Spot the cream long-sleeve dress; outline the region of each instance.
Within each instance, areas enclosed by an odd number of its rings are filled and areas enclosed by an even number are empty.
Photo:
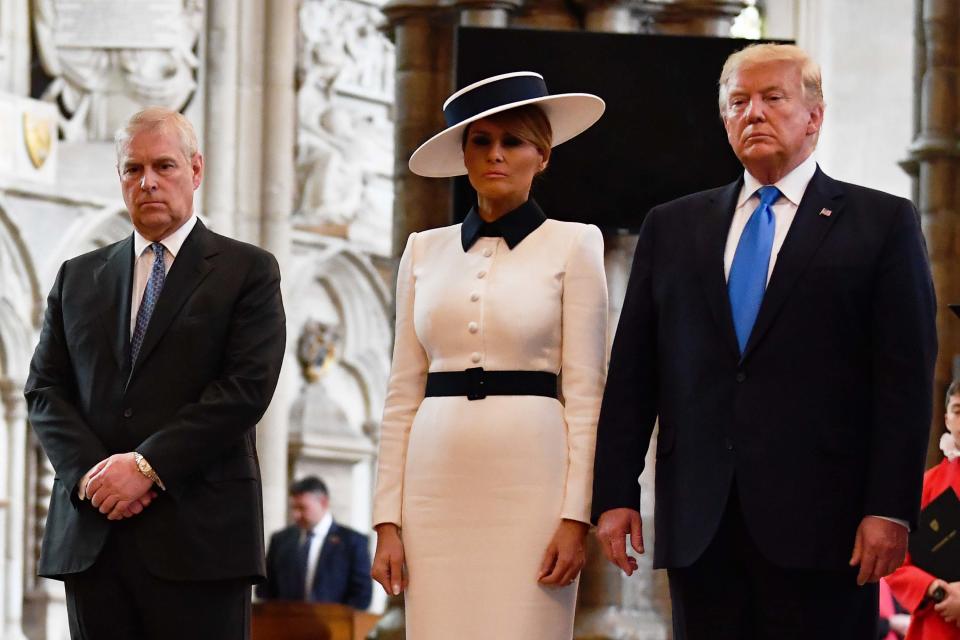
[[[397,287],[395,348],[382,429],[377,486],[374,501],[374,525],[390,521],[401,527],[409,578],[405,601],[408,640],[568,640],[572,637],[577,581],[565,588],[546,588],[536,582],[542,557],[562,517],[589,523],[596,427],[606,370],[607,297],[601,233],[595,226],[547,220],[511,249],[503,238],[482,237],[465,253],[458,225],[411,234],[400,262]],[[464,397],[423,397],[427,373],[471,369],[561,372],[562,400],[536,396],[490,396],[473,402]]]

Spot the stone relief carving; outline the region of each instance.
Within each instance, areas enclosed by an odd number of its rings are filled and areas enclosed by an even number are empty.
[[[305,323],[297,344],[297,357],[305,380],[309,383],[317,382],[326,371],[332,366],[336,359],[338,350],[337,345],[340,339],[340,332],[338,328],[317,320],[310,319]]]
[[[142,4],[111,0],[88,0],[77,14],[76,4],[60,0],[35,0],[31,7],[36,46],[43,69],[50,79],[40,98],[60,105],[60,132],[66,141],[102,141],[111,139],[115,130],[132,110],[148,105],[161,105],[181,110],[195,91],[199,62],[194,52],[203,23],[203,0],[154,0]]]
[[[376,5],[354,0],[304,0],[300,10],[301,36],[298,75],[298,139],[297,162],[299,193],[297,212],[299,223],[317,227],[324,233],[348,237],[348,227],[357,223],[375,226],[388,225],[392,212],[392,198],[380,193],[392,174],[393,150],[394,47],[376,28],[383,18]]]

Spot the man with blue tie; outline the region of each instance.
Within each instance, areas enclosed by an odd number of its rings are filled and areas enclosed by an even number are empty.
[[[637,552],[643,551],[638,478],[655,424],[658,420],[654,567],[668,569],[676,640],[780,640],[809,637],[861,640],[876,638],[879,578],[895,570],[905,555],[909,527],[916,527],[932,401],[933,369],[936,355],[935,296],[917,212],[909,200],[828,178],[813,159],[824,111],[819,67],[796,46],[760,44],[730,55],[719,80],[719,107],[730,144],[745,170],[731,185],[694,194],[654,208],[643,222],[614,345],[598,430],[593,511],[602,548],[609,559],[630,575],[638,566],[626,553],[626,538]]]
[[[308,476],[292,484],[290,490],[290,509],[294,524],[274,534],[271,539],[267,555],[267,581],[258,586],[257,595],[264,599],[288,600],[344,604],[364,611],[370,604],[372,593],[371,568],[368,537],[335,522],[329,509],[329,492],[324,482],[315,476]]]

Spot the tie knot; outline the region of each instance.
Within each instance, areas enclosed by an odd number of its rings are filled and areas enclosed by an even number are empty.
[[[758,192],[760,199],[762,205],[772,206],[777,200],[781,194],[780,190],[775,186],[771,185],[767,185],[760,188]]]
[[[156,257],[163,258],[164,254],[165,248],[163,244],[159,242],[153,242],[151,245],[151,249],[152,249]]]

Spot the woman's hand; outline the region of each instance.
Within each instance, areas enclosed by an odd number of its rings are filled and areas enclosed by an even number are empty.
[[[946,594],[945,600],[935,604],[934,608],[943,618],[947,622],[954,625],[960,625],[960,582],[948,583],[938,579],[933,581],[928,589],[928,594],[931,594],[938,587],[943,588]]]
[[[557,529],[545,552],[538,577],[538,582],[544,586],[565,587],[572,583],[579,573],[585,562],[585,538],[590,525],[578,521],[563,519]]]
[[[388,595],[398,595],[407,587],[407,578],[404,571],[404,550],[398,527],[392,523],[383,523],[376,526],[377,536],[377,543],[375,555],[372,564],[371,575],[384,589]]]

